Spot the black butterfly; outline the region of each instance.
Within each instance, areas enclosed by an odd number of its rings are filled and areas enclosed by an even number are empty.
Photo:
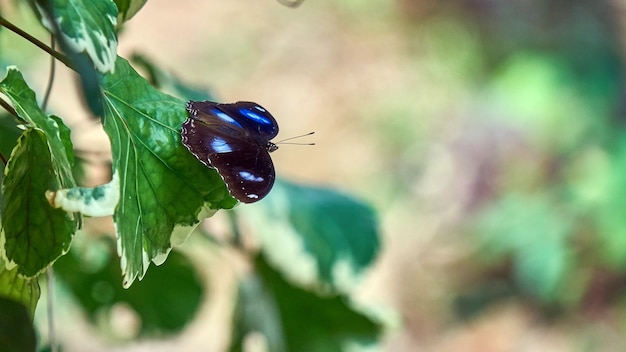
[[[253,102],[240,102],[229,104],[222,104],[209,101],[188,101],[186,108],[190,116],[183,124],[181,134],[183,144],[197,159],[207,166],[216,169],[226,183],[231,196],[243,203],[252,203],[258,201],[267,195],[273,186],[275,178],[275,170],[269,153],[277,150],[279,146],[269,141],[277,135],[279,130],[277,122],[267,110]]]

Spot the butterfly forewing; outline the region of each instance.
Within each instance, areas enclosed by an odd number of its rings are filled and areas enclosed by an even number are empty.
[[[251,102],[239,102],[234,104],[220,104],[220,110],[232,118],[238,123],[243,126],[248,133],[253,133],[261,138],[266,142],[274,138],[278,133],[278,124],[272,115],[262,107],[255,103]]]
[[[257,104],[249,102],[240,102],[232,104],[222,104],[211,102],[198,102],[190,101],[187,106],[190,116],[183,124],[181,134],[182,142],[195,157],[207,166],[215,168],[224,180],[232,196],[242,202],[251,203],[262,199],[272,188],[275,177],[275,172],[269,153],[277,148],[270,140],[278,134],[278,126],[272,115]]]

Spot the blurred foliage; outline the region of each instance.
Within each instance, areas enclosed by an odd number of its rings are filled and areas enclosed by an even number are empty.
[[[159,336],[179,331],[194,318],[202,299],[205,289],[195,268],[189,259],[177,252],[171,253],[168,259],[163,265],[153,268],[143,280],[126,289],[121,286],[121,272],[115,249],[115,244],[109,237],[98,239],[83,239],[74,244],[69,254],[64,256],[55,263],[55,271],[62,284],[70,291],[84,310],[91,322],[96,323],[105,331],[111,330],[111,317],[114,307],[126,306],[138,316],[140,327],[137,331],[140,336]]]
[[[0,314],[0,350],[4,352],[32,352],[36,351],[35,331],[31,319],[29,309],[19,302],[5,297],[0,297],[0,310],[3,314]]]
[[[378,323],[356,310],[350,305],[348,297],[342,295],[320,296],[292,285],[270,266],[263,257],[259,256],[255,261],[256,273],[242,281],[240,285],[234,327],[232,351],[244,351],[245,339],[254,333],[264,335],[268,351],[297,351],[310,352],[339,351],[362,348],[375,348],[380,330]]]
[[[478,201],[469,200],[464,224],[479,245],[464,261],[483,273],[473,280],[463,283],[457,296],[461,315],[474,314],[471,306],[484,308],[491,302],[513,295],[530,298],[547,307],[585,310],[587,302],[597,302],[598,285],[607,285],[613,293],[601,297],[593,309],[609,309],[617,296],[624,295],[624,288],[614,284],[626,275],[626,176],[623,95],[622,33],[616,29],[622,20],[611,3],[582,0],[570,1],[517,1],[459,0],[439,5],[427,5],[424,1],[398,1],[403,9],[408,26],[434,40],[435,56],[444,59],[443,70],[456,73],[459,84],[468,89],[469,98],[455,103],[478,113],[468,118],[469,132],[489,126],[488,141],[480,140],[468,133],[458,139],[487,156],[475,160],[483,189],[470,190],[470,196],[481,197]],[[450,62],[466,69],[458,71],[449,67]],[[465,94],[453,94],[454,99]]]

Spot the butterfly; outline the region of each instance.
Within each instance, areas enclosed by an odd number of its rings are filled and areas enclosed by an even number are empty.
[[[275,118],[265,109],[256,103],[242,101],[230,104],[207,101],[189,101],[186,106],[189,116],[182,125],[181,135],[183,145],[201,162],[208,167],[216,169],[226,184],[231,196],[243,203],[251,203],[261,200],[270,192],[275,180],[275,170],[269,153],[277,150],[278,146],[270,141],[278,134],[279,129]]]

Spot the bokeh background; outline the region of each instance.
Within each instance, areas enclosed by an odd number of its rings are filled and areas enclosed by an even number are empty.
[[[207,87],[222,101],[253,100],[276,115],[284,138],[315,130],[313,147],[283,145],[273,156],[279,177],[336,187],[369,202],[379,213],[384,246],[380,256],[358,292],[359,299],[386,312],[390,326],[382,347],[387,351],[624,351],[626,344],[626,131],[623,63],[626,3],[619,0],[440,0],[307,0],[295,10],[271,0],[195,1],[152,0],[126,25],[120,37],[120,55],[127,57],[139,52],[180,79],[198,87]],[[84,110],[69,92],[73,79],[61,72],[54,87],[52,108],[62,116],[79,116],[72,127],[76,146],[82,150],[107,153],[107,139],[99,127],[80,115]],[[222,342],[219,318],[206,318],[168,344],[138,344],[117,350],[167,350],[173,347],[192,350],[203,344],[207,334]],[[45,87],[46,57],[38,53],[27,58],[37,69],[33,75]]]

